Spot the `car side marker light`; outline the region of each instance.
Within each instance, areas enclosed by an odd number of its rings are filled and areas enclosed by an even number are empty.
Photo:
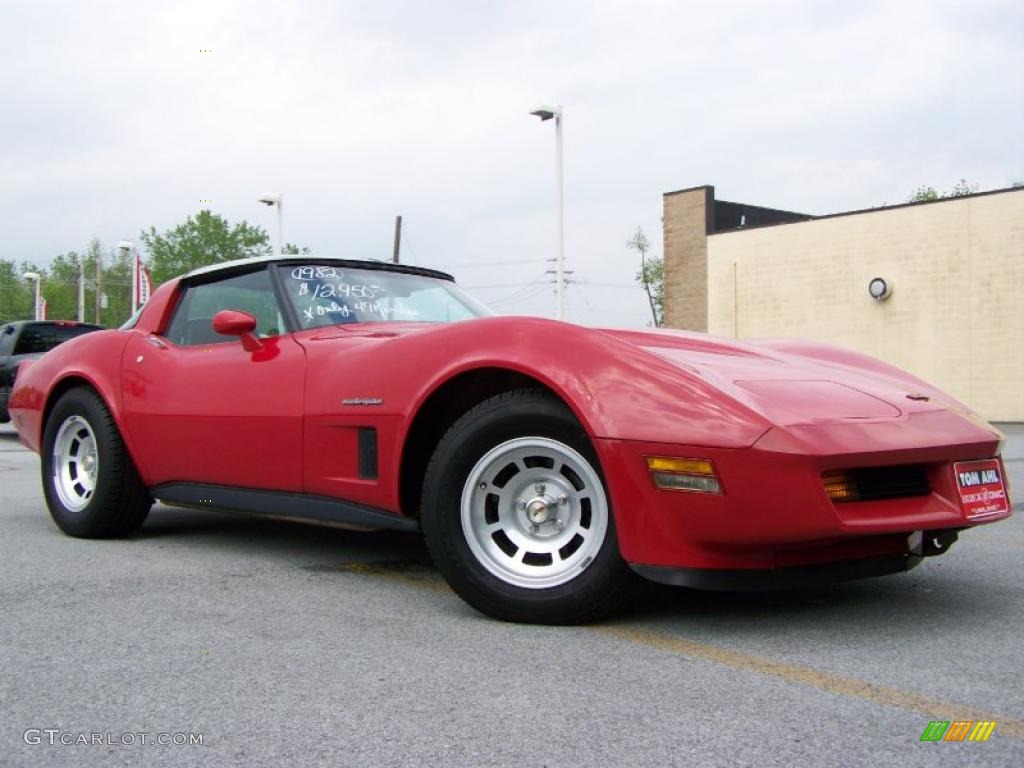
[[[711,461],[700,459],[689,459],[665,457],[646,457],[647,466],[656,487],[660,489],[690,491],[722,494],[722,488]]]

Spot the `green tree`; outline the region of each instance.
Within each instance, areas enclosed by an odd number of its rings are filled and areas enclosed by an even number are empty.
[[[962,177],[954,186],[947,197],[958,197],[973,194],[978,192],[979,188],[978,184],[970,184]]]
[[[307,247],[299,247],[297,244],[287,243],[283,247],[283,253],[287,255],[306,255],[311,253],[311,250]]]
[[[86,322],[99,322],[107,327],[116,327],[124,323],[131,315],[131,288],[132,256],[127,252],[112,248],[105,249],[99,239],[93,239],[83,253],[72,251],[54,257],[48,270],[37,270],[43,275],[42,294],[47,303],[47,318],[54,320],[75,320],[78,316],[78,291],[79,269],[84,273],[84,318]],[[96,318],[96,268],[98,262],[101,268],[100,283],[101,304],[100,317]],[[31,317],[32,309],[30,304],[25,317]]]
[[[82,257],[74,251],[54,257],[42,286],[42,292],[47,302],[47,319],[76,320],[78,315],[77,291],[78,277]],[[95,319],[88,310],[90,306],[87,302],[86,320],[91,321]]]
[[[107,248],[97,239],[93,239],[83,252],[69,251],[55,256],[47,269],[31,263],[0,259],[0,322],[30,319],[35,315],[33,285],[21,278],[24,272],[38,272],[42,277],[41,295],[47,301],[47,318],[73,320],[78,318],[78,286],[80,270],[84,275],[84,317],[87,322],[96,322],[96,268],[99,263],[101,304],[99,322],[108,327],[117,327],[128,319],[131,312],[132,254],[117,248]],[[198,267],[234,259],[270,255],[272,251],[267,233],[262,229],[245,222],[232,226],[221,217],[203,209],[195,218],[189,217],[184,223],[161,234],[153,228],[142,232],[141,239],[150,254],[149,266],[156,284]],[[310,249],[289,242],[284,249],[286,254],[310,254]]]
[[[663,326],[664,300],[664,278],[663,261],[660,257],[647,256],[651,244],[639,226],[636,231],[626,244],[627,248],[639,253],[641,266],[635,277],[646,292],[652,314],[652,322],[655,327]]]
[[[932,186],[923,186],[919,187],[908,197],[907,202],[924,202],[964,196],[976,193],[979,189],[978,185],[969,183],[962,177],[954,186],[950,192],[944,194],[940,193]]]
[[[122,303],[118,294],[129,290],[131,281],[121,281],[117,273],[110,274],[108,263],[112,258],[105,258],[103,243],[94,238],[83,252],[69,251],[54,257],[43,285],[43,295],[47,298],[48,318],[75,320],[78,315],[78,282],[80,269],[84,277],[84,320],[91,323],[99,322],[109,327],[119,325],[124,321],[118,313],[110,313],[111,299],[118,308]],[[101,309],[100,318],[96,317],[96,267],[98,261],[101,267],[101,294],[107,296],[108,309]]]
[[[32,319],[34,308],[34,294],[32,284],[22,279],[22,274],[26,271],[40,271],[33,265],[23,263],[19,266],[12,260],[0,260],[0,322]]]
[[[921,202],[934,201],[940,199],[940,195],[934,187],[928,186],[920,186],[907,198],[907,202],[911,203],[916,202]]]
[[[106,307],[101,310],[101,323],[108,327],[119,327],[131,317],[132,265],[133,253],[117,248],[109,250],[107,258],[103,257],[102,250],[97,247],[96,251],[87,255],[87,263],[91,263],[95,270],[95,259],[102,259],[101,295],[106,297]],[[98,246],[99,242],[93,241]]]
[[[87,247],[84,253],[79,254],[74,252],[69,253],[69,260],[76,266],[75,275],[77,279],[77,268],[80,264],[85,280],[84,303],[85,312],[84,317],[86,322],[97,322],[107,325],[120,325],[120,323],[111,323],[109,318],[102,309],[98,318],[96,314],[96,272],[98,263],[101,271],[100,293],[108,295],[108,305],[110,294],[120,290],[129,290],[130,286],[119,286],[106,281],[112,276],[106,275],[106,261],[103,255],[103,247],[100,241],[94,238]]]
[[[150,255],[149,263],[155,285],[171,278],[199,267],[231,260],[271,255],[272,251],[266,231],[244,221],[232,226],[222,217],[203,209],[194,217],[188,217],[185,222],[161,234],[152,227],[148,231],[142,230],[141,239]]]

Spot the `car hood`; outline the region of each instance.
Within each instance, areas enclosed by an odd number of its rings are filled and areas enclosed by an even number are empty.
[[[858,354],[823,345],[819,348],[834,355],[835,360],[787,350],[785,342],[732,341],[690,332],[659,330],[655,331],[601,330],[606,334],[673,363],[685,371],[702,379],[776,424],[784,426],[842,421],[874,421],[895,420],[920,411],[951,410],[966,414],[968,409],[949,397],[909,375]],[[803,348],[813,353],[816,346],[804,344]]]

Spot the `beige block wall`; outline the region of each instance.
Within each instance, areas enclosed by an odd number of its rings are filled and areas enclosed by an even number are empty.
[[[845,345],[896,364],[949,391],[990,420],[1024,421],[1024,189],[772,227],[716,234],[708,238],[708,332],[728,337],[804,337]],[[893,296],[881,303],[870,298],[867,288],[870,279],[880,275],[893,286]]]
[[[700,331],[707,331],[708,307],[707,221],[713,198],[713,187],[698,187],[663,195],[664,272],[664,288],[665,326]]]

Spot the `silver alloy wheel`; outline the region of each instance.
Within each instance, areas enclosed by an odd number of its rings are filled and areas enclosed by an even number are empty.
[[[73,512],[80,512],[88,505],[95,490],[99,467],[96,438],[90,425],[82,416],[71,415],[61,425],[54,440],[52,460],[52,477],[53,487],[64,507]]]
[[[551,588],[573,580],[592,562],[601,548],[607,531],[609,509],[602,482],[589,461],[572,448],[558,441],[537,436],[517,438],[500,444],[486,453],[472,469],[464,486],[461,501],[462,530],[473,555],[492,574],[510,585],[535,589]]]

